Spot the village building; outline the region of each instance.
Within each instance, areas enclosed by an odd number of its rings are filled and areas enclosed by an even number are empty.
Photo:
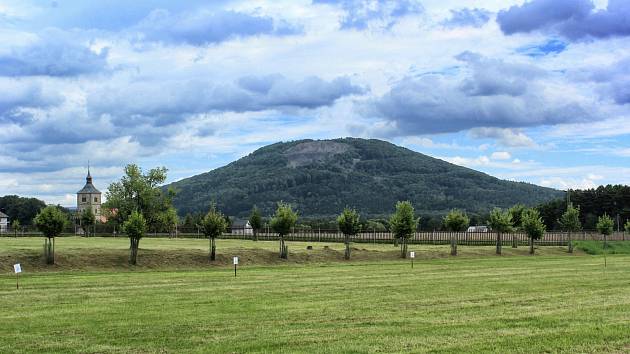
[[[8,229],[8,222],[9,216],[0,211],[0,232],[6,232]]]
[[[86,178],[86,182],[84,186],[81,190],[77,192],[77,214],[80,215],[87,209],[91,209],[97,220],[102,220],[101,209],[101,193],[93,184],[93,180],[88,166],[88,173]]]

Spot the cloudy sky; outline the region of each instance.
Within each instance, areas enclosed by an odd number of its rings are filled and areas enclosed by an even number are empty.
[[[120,177],[123,165],[134,161],[144,167],[167,166],[170,182],[221,166],[269,143],[306,138],[366,137],[384,139],[439,158],[505,178],[559,188],[583,188],[612,183],[630,183],[630,3],[626,0],[491,0],[466,1],[440,0],[169,1],[0,0],[0,195],[13,194],[38,197],[50,203],[73,206],[76,191],[82,187],[89,159],[97,187],[104,191],[110,182]]]

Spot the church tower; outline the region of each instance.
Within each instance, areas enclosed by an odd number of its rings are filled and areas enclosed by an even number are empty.
[[[86,209],[91,208],[92,212],[95,216],[97,220],[100,220],[101,214],[101,192],[95,188],[92,182],[92,175],[91,177],[89,166],[88,167],[88,173],[86,179],[86,184],[81,190],[77,192],[77,211],[79,215]]]

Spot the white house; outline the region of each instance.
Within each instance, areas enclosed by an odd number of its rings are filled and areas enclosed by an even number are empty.
[[[249,222],[250,221],[243,222],[238,220],[233,223],[231,230],[231,234],[244,235],[253,235],[253,229]]]
[[[0,212],[0,232],[6,232],[8,229],[8,219],[9,219],[8,215],[7,215],[2,212]]]

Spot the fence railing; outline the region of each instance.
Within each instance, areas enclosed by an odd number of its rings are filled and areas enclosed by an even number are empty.
[[[409,239],[408,244],[449,244],[454,237],[459,245],[495,245],[497,236],[496,232],[470,232],[418,231]],[[344,235],[337,230],[313,229],[296,229],[284,237],[286,241],[330,242],[344,242]],[[352,242],[365,243],[394,243],[394,237],[392,233],[385,231],[368,230],[351,237]],[[147,232],[147,237],[205,238],[200,229],[180,227],[170,233],[158,232]],[[567,232],[546,232],[542,239],[535,241],[539,245],[567,245],[569,237]],[[234,227],[221,238],[250,240],[254,238],[252,228]],[[528,245],[528,238],[526,233],[502,233],[502,245],[510,245],[514,242],[520,245]],[[126,237],[126,235],[111,227],[103,227],[107,225],[98,225],[90,230],[91,235],[106,237]],[[0,231],[0,236],[6,237],[15,236],[37,236],[42,234],[30,228],[22,228],[16,231],[8,228]],[[573,240],[590,240],[603,241],[604,237],[595,231],[584,231],[571,234]],[[262,241],[269,240],[278,240],[278,235],[267,228],[257,231],[257,239]],[[615,232],[606,238],[610,241],[630,241],[630,235],[624,232]],[[62,236],[84,235],[83,229],[73,227],[65,230]]]

